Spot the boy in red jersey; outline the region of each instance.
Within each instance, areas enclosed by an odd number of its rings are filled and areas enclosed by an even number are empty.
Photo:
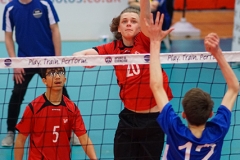
[[[143,159],[154,160],[158,160],[160,159],[164,143],[164,133],[157,123],[156,120],[159,113],[159,110],[149,85],[149,64],[129,64],[127,65],[115,65],[114,68],[120,90],[120,98],[124,104],[124,108],[119,115],[119,121],[114,140],[114,159],[117,160]],[[121,58],[125,58],[123,54],[145,54],[150,52],[150,41],[148,37],[149,34],[145,27],[144,18],[146,18],[145,13],[150,14],[150,6],[148,5],[149,8],[145,8],[146,12],[141,10],[140,17],[139,14],[139,10],[132,8],[128,8],[122,11],[119,16],[113,19],[110,28],[111,31],[114,35],[116,40],[106,44],[82,51],[74,53],[75,56],[82,55],[117,55]],[[164,87],[170,101],[173,98],[172,93],[168,83],[168,77],[163,69]]]
[[[60,67],[61,68],[47,68],[41,69],[42,75],[42,82],[47,86],[46,92],[35,99],[30,103],[29,103],[24,112],[23,116],[21,121],[15,126],[19,133],[16,139],[14,148],[14,152],[15,160],[22,160],[24,151],[24,145],[26,140],[29,135],[30,137],[30,144],[28,160],[70,160],[70,140],[72,131],[76,134],[85,152],[90,159],[97,159],[93,144],[87,134],[83,120],[79,110],[77,106],[70,100],[62,94],[62,90],[64,85],[66,81],[65,73],[65,69]]]

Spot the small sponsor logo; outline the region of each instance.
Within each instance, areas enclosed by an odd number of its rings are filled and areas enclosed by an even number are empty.
[[[52,109],[52,111],[61,111],[61,109]]]
[[[129,54],[130,52],[130,50],[126,50],[125,49],[124,54]]]
[[[150,59],[150,55],[145,55],[144,58],[145,62],[149,63]]]
[[[42,15],[43,14],[41,10],[39,9],[35,9],[33,12],[33,16],[36,18],[40,18]]]
[[[106,57],[105,60],[105,62],[109,64],[110,63],[112,62],[112,58],[110,57]]]
[[[5,58],[4,63],[6,66],[10,66],[12,64],[12,60],[10,59],[6,59]]]
[[[115,57],[114,60],[115,63],[125,63],[129,61],[127,59],[126,56],[122,56],[120,57]]]

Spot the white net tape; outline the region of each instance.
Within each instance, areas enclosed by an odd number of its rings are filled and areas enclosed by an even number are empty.
[[[46,57],[35,57],[13,58],[0,58],[0,69],[13,68],[30,68],[53,67],[58,67],[62,66],[66,67],[71,66],[103,66],[112,65],[135,64],[148,64],[150,58],[149,54],[123,54],[119,55],[99,55],[77,56],[62,56],[56,57],[58,56]],[[161,60],[162,64],[189,63],[197,63],[216,62],[215,58],[211,54],[207,52],[186,52],[184,53],[167,53],[161,54]],[[240,52],[232,52],[223,52],[225,57],[228,62],[240,62]]]

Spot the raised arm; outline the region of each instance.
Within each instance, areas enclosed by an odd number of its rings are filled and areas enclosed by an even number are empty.
[[[73,53],[73,56],[77,56],[86,55],[98,55],[98,52],[94,49],[85,49],[87,50],[80,51]]]
[[[150,3],[150,7],[152,12],[157,10],[159,5],[161,5],[158,0],[152,0]]]
[[[158,7],[160,4],[158,0],[153,0],[148,2],[150,2],[150,7],[151,11],[156,11]],[[139,8],[140,10],[140,2],[139,2],[135,0],[128,0],[128,3],[130,7]]]
[[[140,3],[140,22],[141,30],[144,34],[145,35],[148,37],[151,36],[148,34],[150,34],[146,25],[145,21],[146,19],[147,23],[151,23],[149,22],[154,18],[150,17],[151,13],[151,8],[152,10],[154,4],[156,8],[159,4],[157,1],[157,4],[154,0],[152,3],[153,5],[151,5],[149,0],[141,0]],[[169,33],[173,30],[173,28],[169,28],[169,29],[165,31]],[[159,13],[161,14],[161,18],[165,19],[164,18],[164,14]]]
[[[87,49],[85,50],[73,53],[73,56],[77,56],[88,55],[98,55],[98,52],[94,49]],[[85,68],[92,68],[95,66],[85,66]]]
[[[210,52],[216,59],[224,77],[226,81],[228,87],[227,91],[224,96],[221,104],[225,106],[231,111],[235,102],[236,98],[238,94],[239,87],[239,83],[237,78],[235,74],[230,66],[226,60],[219,45],[219,38],[216,33],[209,33],[205,38],[204,42],[206,51]]]
[[[139,8],[140,8],[140,3],[138,1],[134,0],[128,0],[128,4],[130,7]]]
[[[161,112],[163,108],[166,104],[169,101],[163,85],[163,78],[162,69],[160,61],[160,50],[161,42],[172,30],[173,29],[166,31],[162,31],[163,17],[162,15],[160,19],[160,14],[158,11],[156,18],[155,23],[154,25],[152,14],[150,16],[151,19],[149,24],[147,20],[145,20],[146,26],[148,30],[149,34],[150,42],[150,86],[154,95],[157,105],[160,111]]]
[[[140,9],[141,7],[140,14],[140,22],[141,30],[144,34],[145,35],[148,37],[149,37],[149,34],[148,29],[145,22],[146,20],[149,25],[150,23],[150,13],[151,15],[150,1],[148,0],[141,0],[140,3]]]

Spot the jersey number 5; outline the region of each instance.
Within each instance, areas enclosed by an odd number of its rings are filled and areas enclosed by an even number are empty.
[[[54,126],[53,129],[53,135],[55,135],[55,139],[53,139],[53,141],[55,144],[58,140],[59,136],[59,132],[55,131],[58,130],[56,129],[61,127],[58,126]]]

